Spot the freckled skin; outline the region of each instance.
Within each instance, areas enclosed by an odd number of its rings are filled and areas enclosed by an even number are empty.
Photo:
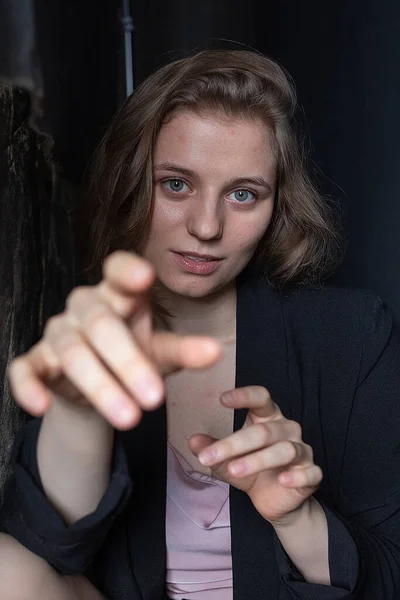
[[[162,127],[158,138],[154,155],[155,177],[154,212],[150,235],[143,254],[154,264],[162,285],[171,293],[190,298],[205,298],[229,287],[250,260],[272,217],[276,172],[276,166],[271,144],[271,133],[261,121],[239,120],[227,120],[215,115],[201,115],[187,111],[179,113]],[[202,253],[224,258],[217,270],[210,275],[202,276],[185,272],[177,265],[171,250]],[[245,183],[231,185],[234,178],[244,178],[255,177],[262,178],[268,182],[269,187]],[[173,164],[191,172],[190,176],[182,174],[179,169],[156,168],[166,163]],[[244,195],[240,190],[249,190]],[[168,178],[174,182],[167,183]]]

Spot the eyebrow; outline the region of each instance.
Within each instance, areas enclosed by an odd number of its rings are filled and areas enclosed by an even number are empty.
[[[236,185],[253,185],[266,188],[270,194],[272,191],[272,186],[267,180],[260,176],[248,176],[244,177],[233,178],[225,184],[229,187]],[[155,171],[169,171],[183,175],[190,178],[198,178],[197,174],[193,171],[189,169],[185,168],[173,163],[166,162],[155,166]]]

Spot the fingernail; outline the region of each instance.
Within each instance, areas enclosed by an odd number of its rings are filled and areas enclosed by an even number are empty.
[[[228,404],[232,403],[234,399],[232,394],[224,392],[221,396],[221,400],[223,404]]]
[[[206,450],[204,451],[203,451],[199,454],[198,459],[200,463],[206,466],[208,466],[216,462],[217,458],[217,452],[214,450]]]
[[[120,424],[124,424],[129,423],[134,415],[135,411],[133,407],[124,399],[118,397],[114,397],[110,403],[110,408],[109,413],[111,418],[115,421],[115,416]]]
[[[152,376],[145,375],[137,378],[134,383],[135,391],[140,397],[143,400],[148,403],[148,405],[152,407],[160,403],[163,397],[163,390],[158,381]]]

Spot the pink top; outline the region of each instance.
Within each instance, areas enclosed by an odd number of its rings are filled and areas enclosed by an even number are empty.
[[[166,583],[167,595],[173,600],[233,600],[232,584],[232,566],[229,503],[229,484],[196,472],[177,450],[168,445],[166,526],[167,564]]]

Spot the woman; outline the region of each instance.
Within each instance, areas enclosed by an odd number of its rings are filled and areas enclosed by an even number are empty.
[[[294,132],[295,93],[277,64],[253,52],[205,52],[171,64],[157,71],[130,97],[115,118],[97,152],[91,176],[91,198],[95,200],[91,239],[93,286],[78,288],[69,295],[64,313],[50,320],[39,344],[12,363],[9,376],[19,405],[37,417],[24,428],[15,448],[16,468],[3,510],[6,533],[1,538],[0,582],[8,600],[28,597],[133,600],[191,599],[210,600],[270,598],[387,600],[400,597],[399,425],[400,341],[388,311],[372,293],[315,286],[332,263],[337,244],[327,209],[309,180]]]

